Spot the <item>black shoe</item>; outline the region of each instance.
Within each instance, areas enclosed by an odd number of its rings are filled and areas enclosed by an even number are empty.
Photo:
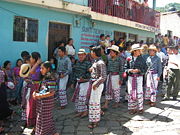
[[[173,100],[177,100],[177,97],[173,97]]]

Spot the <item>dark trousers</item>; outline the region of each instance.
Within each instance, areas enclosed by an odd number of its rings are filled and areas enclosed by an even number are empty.
[[[169,98],[171,94],[172,86],[174,88],[172,94],[173,97],[177,97],[178,95],[179,90],[180,86],[179,88],[180,84],[180,70],[178,69],[170,69],[168,73],[168,82],[167,95],[165,95]]]

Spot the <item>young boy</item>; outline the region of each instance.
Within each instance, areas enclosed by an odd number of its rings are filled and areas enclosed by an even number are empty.
[[[72,71],[72,68],[71,61],[67,55],[66,57],[66,48],[64,47],[59,47],[58,53],[59,57],[57,57],[58,63],[57,68],[57,72],[59,75],[59,93],[60,107],[61,105],[60,109],[64,109],[67,104],[67,101],[66,88],[69,76],[69,75]]]

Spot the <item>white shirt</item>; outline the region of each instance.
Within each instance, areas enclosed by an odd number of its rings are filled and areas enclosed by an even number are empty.
[[[67,55],[71,55],[74,56],[75,54],[75,48],[74,50],[73,46],[67,45],[66,46]]]
[[[167,59],[167,56],[162,52],[157,52],[156,55],[161,59],[161,63],[162,62]]]
[[[172,69],[180,69],[180,54],[175,55],[175,54],[169,55],[168,68],[172,68]],[[173,63],[175,63],[174,65]],[[175,64],[177,64],[176,66]],[[177,66],[178,65],[178,66]]]
[[[110,47],[110,41],[106,39],[105,40],[105,44],[104,42],[105,47]]]

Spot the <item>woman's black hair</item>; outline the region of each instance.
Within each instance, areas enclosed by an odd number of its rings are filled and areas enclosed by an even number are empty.
[[[72,39],[73,41],[73,38],[69,38],[68,40],[68,44]]]
[[[62,46],[57,49],[59,49],[63,52],[66,53],[66,48]]]
[[[18,59],[16,62],[16,66],[18,66],[18,62],[21,61],[23,63],[22,59]]]
[[[74,39],[73,38],[69,38],[67,43],[68,45],[70,41]],[[72,43],[72,47],[75,49],[74,45]]]
[[[44,80],[54,80],[55,78],[55,74],[53,74],[52,70],[52,66],[50,62],[48,61],[45,62],[40,65],[46,68],[46,69],[50,69],[48,73],[45,74],[47,75],[42,75],[41,73],[41,79]]]
[[[30,55],[29,52],[25,51],[23,51],[22,50],[21,55],[22,58]]]
[[[9,63],[12,63],[8,60],[3,63],[3,68],[6,68]]]
[[[45,62],[41,64],[43,65],[40,65],[46,68],[46,69],[50,69],[50,73],[52,69],[51,63],[48,61]]]
[[[41,56],[38,52],[32,52],[31,55],[34,60],[35,58],[36,63],[38,59],[42,57]]]
[[[27,63],[25,62],[30,61],[30,57],[32,56],[28,55],[24,58],[24,62]]]
[[[101,33],[100,38],[105,37],[105,36],[106,35],[102,34]]]
[[[97,57],[101,57],[101,47],[99,46],[95,46],[97,47],[93,47],[92,50],[95,54]]]

